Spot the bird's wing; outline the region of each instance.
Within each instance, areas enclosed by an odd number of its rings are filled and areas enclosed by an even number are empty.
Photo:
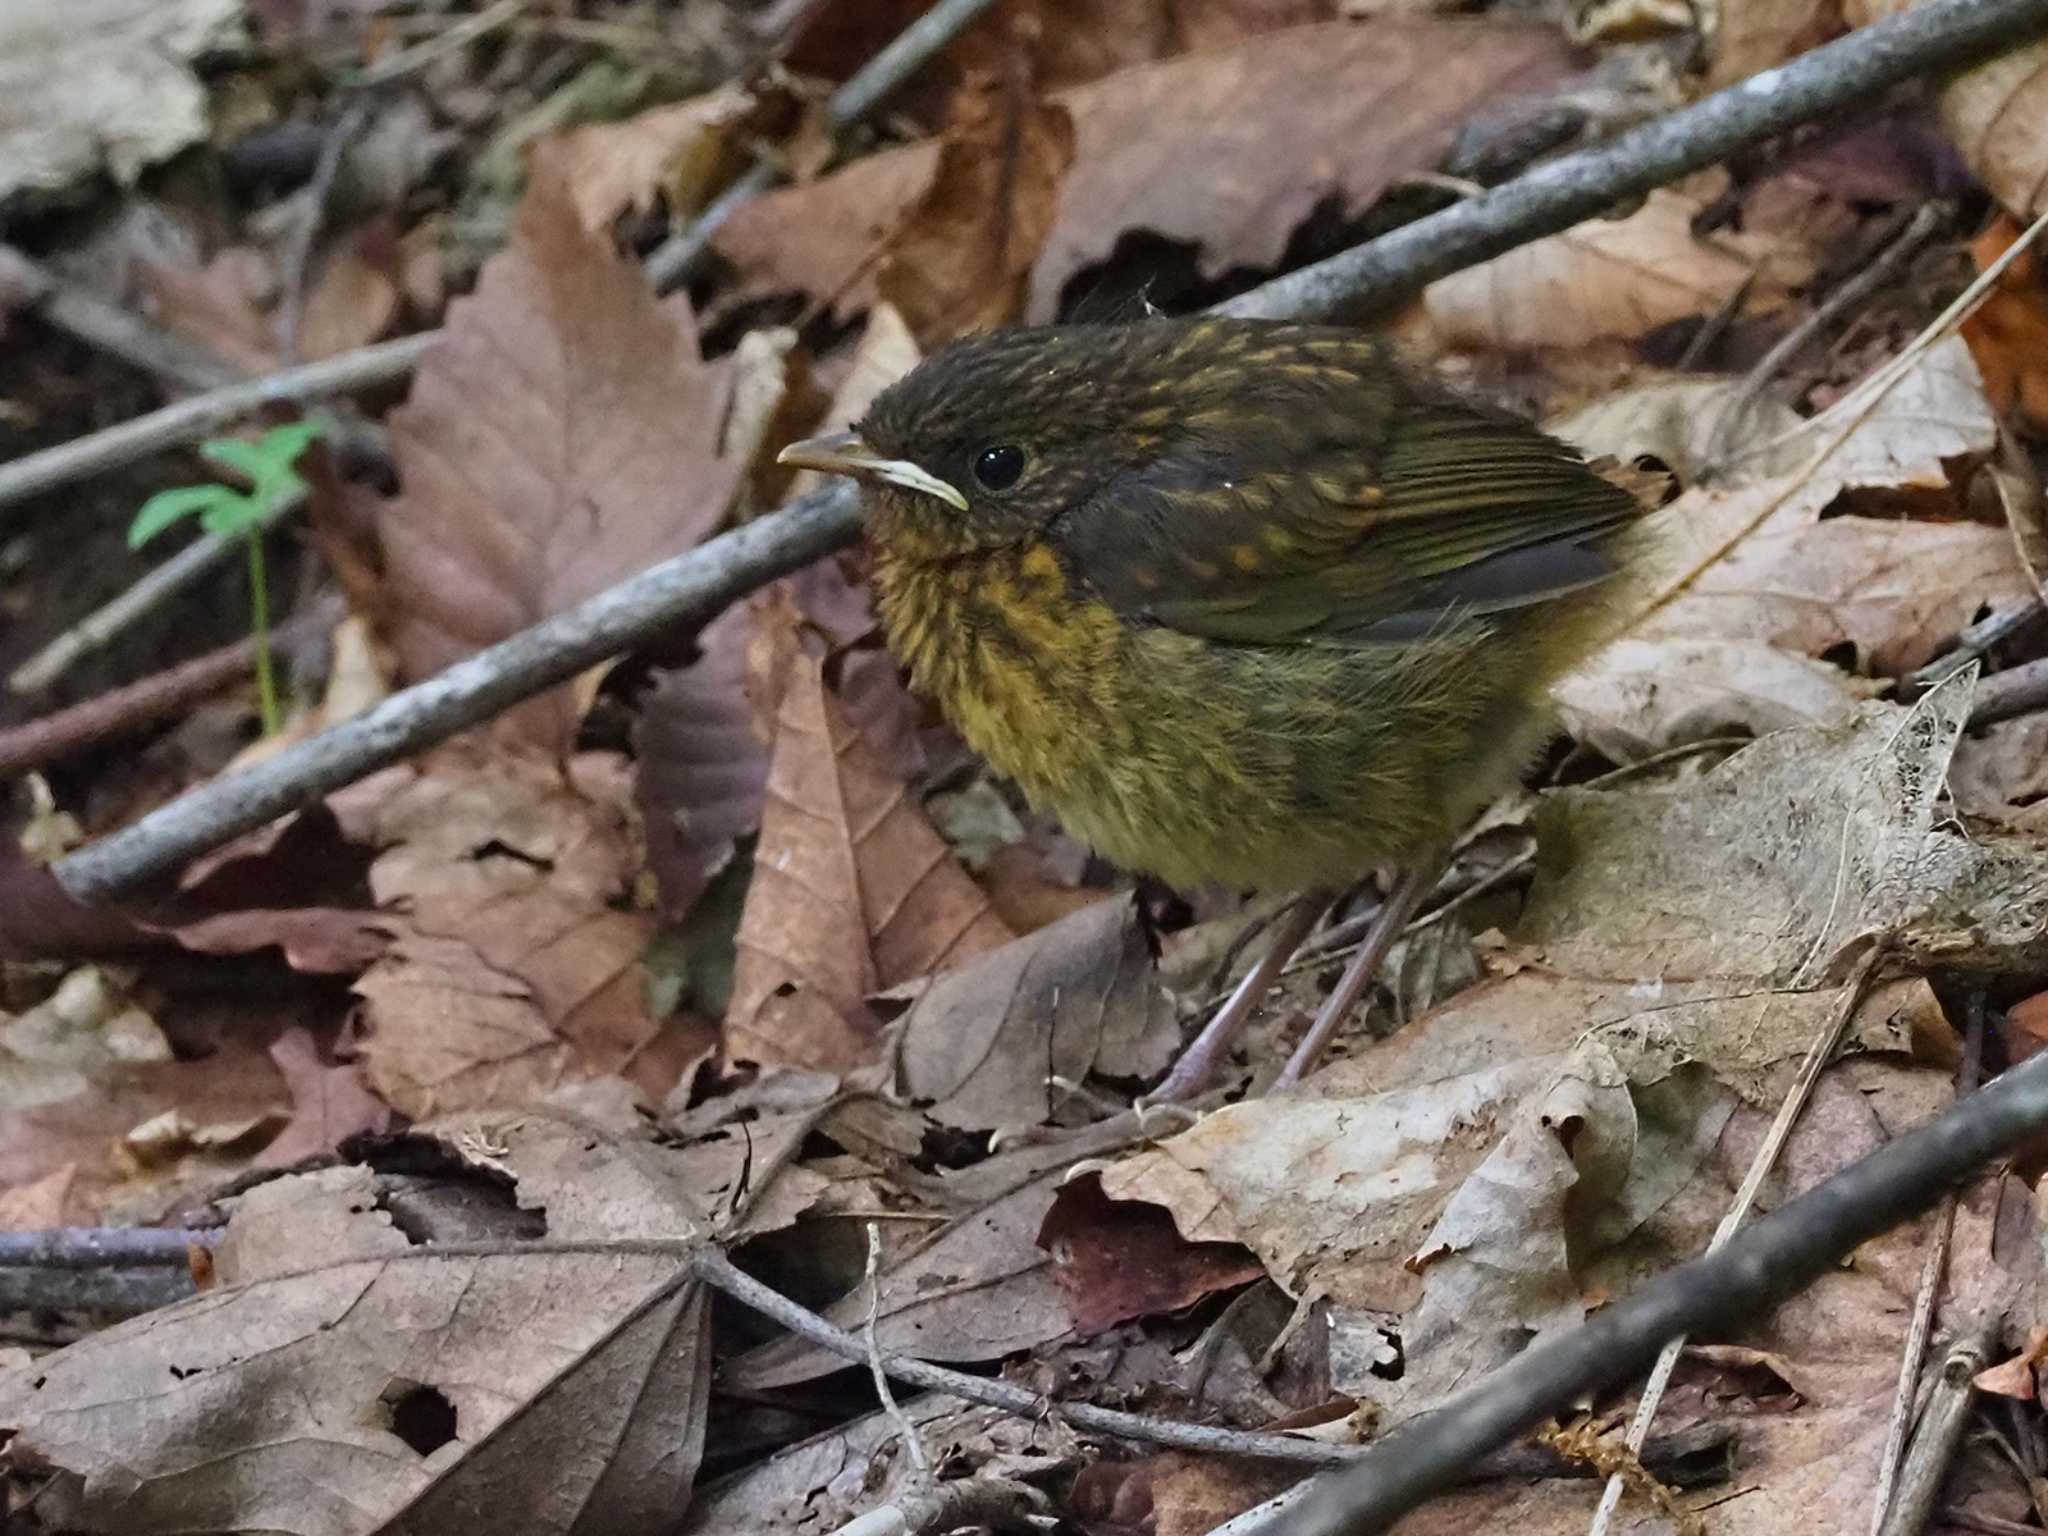
[[[1100,495],[1062,519],[1057,533],[1107,602],[1132,617],[1222,642],[1371,644],[1425,634],[1456,613],[1495,613],[1543,601],[1598,581],[1615,569],[1602,537],[1642,515],[1637,498],[1591,469],[1575,451],[1524,423],[1414,381],[1403,381],[1372,415],[1387,425],[1376,435],[1343,411],[1352,401],[1305,397],[1273,400],[1231,431],[1200,429],[1126,470]]]

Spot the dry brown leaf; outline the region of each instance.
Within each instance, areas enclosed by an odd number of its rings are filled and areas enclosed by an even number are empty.
[[[356,231],[336,241],[330,256],[306,294],[297,347],[302,358],[317,359],[360,348],[388,335],[400,315],[401,295],[393,273],[397,252],[392,230],[382,227]],[[386,247],[387,261],[374,261],[368,251],[379,246]]]
[[[1472,349],[1568,348],[1611,337],[1633,339],[1665,323],[1718,311],[1746,282],[1745,310],[1766,311],[1785,303],[1789,290],[1811,275],[1811,257],[1778,241],[1721,233],[1708,239],[1693,235],[1692,223],[1704,204],[1697,196],[1658,188],[1637,211],[1619,220],[1593,219],[1431,284],[1420,302],[1439,344]]]
[[[752,1060],[838,1070],[869,1060],[880,1042],[867,999],[876,991],[968,959],[1012,937],[909,796],[904,783],[886,772],[825,688],[821,663],[800,653],[787,658],[755,870],[738,936],[738,959],[727,1026],[731,1054]]]
[[[220,252],[199,271],[189,272],[148,262],[138,263],[138,280],[152,317],[166,329],[254,373],[267,373],[280,365],[280,351],[268,311],[277,296],[277,280],[269,256],[253,246],[233,246]]]
[[[899,312],[925,349],[961,334],[989,329],[1017,319],[1024,308],[1030,275],[1056,216],[1061,185],[1075,157],[1075,123],[1067,107],[1038,98],[1029,53],[1020,44],[1006,69],[972,78],[957,91],[932,181],[890,241],[890,252],[875,280],[880,298]]]
[[[1989,815],[2008,807],[2029,806],[2048,799],[2048,715],[2037,713],[2012,720],[1997,722],[1969,733],[1959,745],[1950,775],[1950,789],[1959,810],[1970,814]]]
[[[321,1536],[446,1530],[461,1522],[546,1532],[646,1528],[673,1519],[686,1503],[703,1445],[709,1381],[709,1307],[701,1289],[680,1279],[674,1254],[555,1253],[426,1258],[378,1207],[367,1169],[337,1169],[268,1184],[241,1202],[221,1258],[221,1285],[195,1299],[96,1335],[0,1381],[0,1416],[20,1462],[59,1474],[42,1498],[66,1527],[143,1533],[194,1529],[261,1529]],[[705,1231],[693,1202],[650,1149],[617,1145],[581,1126],[529,1114],[446,1128],[442,1148],[514,1182],[520,1206],[543,1213],[548,1236],[561,1240],[682,1240]]]
[[[1862,1529],[1869,1523],[1871,1489],[1896,1387],[1900,1318],[1908,1313],[1929,1242],[1928,1223],[1908,1223],[1857,1249],[1854,1262],[1837,1267],[1773,1311],[1701,1340],[1710,1347],[1682,1360],[1657,1419],[1660,1433],[1741,1419],[1740,1496],[1687,1497],[1704,1536],[1751,1536],[1763,1530]],[[1950,1097],[1947,1072],[1854,1060],[1829,1071],[1792,1135],[1774,1183],[1788,1199],[1934,1115]],[[1712,1167],[1661,1211],[1641,1239],[1591,1266],[1584,1278],[1590,1293],[1618,1294],[1636,1287],[1648,1270],[1703,1250],[1764,1133],[1771,1112],[1744,1109],[1728,1123]],[[1403,1522],[1403,1536],[1464,1536],[1474,1530],[1512,1529],[1526,1536],[1583,1536],[1594,1495],[1566,1479],[1512,1480],[1444,1494]],[[1954,1252],[1965,1256],[1942,1303],[1943,1316],[1968,1316],[1975,1307],[2007,1305],[2019,1280],[1990,1262],[1992,1217],[2001,1198],[1994,1178],[1969,1187],[1959,1210]],[[1625,1424],[1633,1403],[1602,1404],[1612,1421]],[[1637,1527],[1669,1529],[1669,1524],[1645,1508]]]
[[[1711,57],[1705,83],[1707,89],[1717,90],[1782,63],[1830,39],[1843,28],[1841,0],[1720,0],[1709,10],[1715,19],[1710,41]]]
[[[1267,1501],[1301,1479],[1295,1469],[1238,1456],[1168,1452],[1129,1461],[1097,1461],[1082,1470],[1070,1499],[1074,1513],[1088,1530],[1115,1533],[1143,1530],[1147,1536],[1206,1536],[1235,1516]]]
[[[882,1351],[945,1361],[988,1361],[1064,1338],[1072,1329],[1065,1298],[1052,1274],[1052,1261],[1036,1241],[1064,1173],[1063,1169],[1033,1181],[982,1208],[962,1214],[881,1273],[874,1334]],[[795,1384],[844,1368],[844,1360],[792,1334],[750,1351],[720,1370],[721,1380],[736,1390],[757,1391]],[[866,1283],[823,1312],[842,1327],[862,1329],[870,1312]]]
[[[654,108],[622,121],[584,125],[565,134],[549,151],[564,178],[585,231],[604,232],[622,211],[647,212],[660,194],[666,194],[673,216],[686,218],[699,210],[737,151],[737,137],[757,108],[752,93],[734,82],[683,102]]]
[[[916,1000],[899,1026],[898,1091],[943,1124],[977,1130],[1025,1126],[1053,1118],[1058,1092],[1047,1080],[1053,1076],[1077,1083],[1092,1075],[1128,1079],[1150,1078],[1167,1067],[1180,1040],[1171,1002],[1156,980],[1149,942],[1134,901],[1125,898],[1097,902],[1052,925],[947,971],[917,989]]]
[[[1263,1266],[1240,1245],[1188,1243],[1179,1237],[1165,1211],[1139,1203],[1107,1201],[1096,1178],[1081,1177],[1063,1184],[1037,1240],[1054,1257],[1054,1273],[1067,1297],[1076,1333],[1086,1339],[1125,1321],[1158,1313],[1180,1313],[1210,1294],[1264,1278]]]
[[[353,1063],[327,1064],[309,1030],[293,1024],[268,1049],[291,1094],[291,1119],[257,1160],[260,1167],[286,1167],[319,1154],[333,1151],[343,1140],[360,1133],[386,1130],[392,1120],[392,1110],[364,1087],[362,1069]]]
[[[1822,516],[1848,492],[1877,508],[1956,505],[1950,465],[1966,465],[1992,450],[1997,430],[1966,346],[1953,337],[1934,346],[1859,423],[1817,422],[1790,436],[1769,430],[1774,412],[1758,418],[1722,447],[1733,468],[1729,483],[1694,486],[1654,517],[1656,536],[1622,600],[1638,614],[1621,641],[1577,670],[1559,689],[1578,730],[1623,761],[1725,729],[1760,731],[1835,717],[1839,705],[1870,692],[1868,681],[1814,662],[1815,656],[1845,642],[1885,671],[1909,669],[1932,654],[1984,606],[2024,590],[2025,579],[2001,530],[1973,524]],[[1623,459],[1675,451],[1664,412],[1647,409],[1587,413],[1601,450]],[[1803,461],[1796,470],[1744,482],[1758,467],[1778,469],[1787,457]]]
[[[1667,637],[1655,640],[1627,638],[1614,642],[1562,681],[1553,691],[1571,735],[1616,763],[1634,763],[1680,745],[1728,735],[1759,736],[1794,726],[1832,721],[1885,689],[1882,680],[1860,678],[1826,662],[1793,653],[1759,640]]]
[[[1106,1193],[1167,1207],[1187,1240],[1240,1242],[1258,1254],[1275,1280],[1296,1296],[1320,1292],[1349,1312],[1410,1312],[1425,1296],[1431,1234],[1466,1181],[1493,1156],[1496,1137],[1575,1082],[1611,1083],[1619,1067],[1633,1105],[1632,1146],[1589,1145],[1583,1165],[1600,1197],[1573,1213],[1574,1261],[1624,1241],[1670,1198],[1707,1156],[1736,1098],[1774,1106],[1815,1033],[1852,1000],[1840,985],[1803,993],[1762,991],[1749,979],[1643,984],[1631,977],[1571,976],[1525,965],[1508,976],[1464,990],[1396,1034],[1323,1067],[1311,1081],[1317,1097],[1277,1096],[1226,1106],[1191,1129],[1102,1172]],[[1861,1004],[1848,1032],[1857,1049],[1904,1050],[1923,1015],[1940,1012],[1926,984],[1914,978],[1876,991]],[[1368,1385],[1370,1354],[1344,1386],[1391,1403],[1392,1388]],[[1557,1234],[1531,1228],[1518,1239],[1539,1247]]]
[[[98,970],[74,971],[46,1002],[0,1024],[0,1188],[34,1183],[67,1166],[75,1167],[69,1214],[88,1224],[156,1219],[170,1202],[195,1187],[210,1186],[247,1170],[283,1119],[289,1095],[257,1032],[230,1020],[203,1057],[180,1060],[159,1025]],[[169,1129],[173,1119],[186,1128],[213,1128],[205,1137],[178,1133],[170,1140],[127,1142],[132,1133],[152,1123]]]
[[[1693,486],[1714,464],[1715,457],[1750,450],[1752,456],[1741,461],[1741,480],[1799,469],[1811,450],[1799,439],[1785,440],[1803,420],[1797,412],[1766,394],[1744,403],[1745,380],[1674,375],[1643,380],[1599,398],[1564,417],[1544,422],[1545,429],[1580,448],[1590,458],[1606,457],[1625,464],[1648,456],[1667,468],[1683,488]],[[1740,405],[1743,413],[1740,423],[1723,418]]]
[[[1062,89],[1092,81],[1112,72],[1194,50],[1232,45],[1267,31],[1329,20],[1339,11],[1333,0],[1176,0],[1170,7],[1153,0],[1006,0],[964,33],[944,57],[959,73],[998,66],[1020,27],[1032,27],[1041,35],[1041,70],[1047,89]],[[843,81],[924,13],[917,0],[836,0],[807,8],[784,60],[793,70]],[[926,91],[913,87],[890,104],[921,111],[939,98],[940,80]]]
[[[1203,275],[1276,264],[1295,228],[1325,199],[1335,198],[1347,214],[1364,208],[1401,175],[1435,166],[1475,104],[1553,86],[1573,67],[1569,51],[1554,30],[1501,22],[1404,19],[1299,27],[1120,73],[1054,97],[1074,115],[1076,154],[1060,193],[1060,209],[1032,275],[1027,320],[1050,319],[1069,279],[1109,255],[1123,234],[1142,228],[1197,246]],[[845,286],[935,175],[937,146],[923,145],[865,158],[818,183],[769,195],[739,211],[717,236],[717,248],[739,269],[748,292],[791,290],[841,297],[843,309],[868,302],[871,286]]]
[[[551,762],[461,748],[443,753],[383,802],[365,839],[384,847],[369,877],[378,903],[404,907],[408,930],[356,984],[369,1030],[362,1054],[370,1082],[382,1098],[414,1117],[481,1105],[526,1103],[573,1070],[583,1077],[616,1073],[654,1038],[659,1025],[649,1012],[642,954],[653,923],[629,901],[642,859],[636,818],[621,786],[600,773],[566,784]]]
[[[77,1170],[77,1164],[66,1162],[40,1178],[0,1189],[0,1231],[37,1231],[66,1225],[66,1211]]]
[[[1589,1219],[1620,1199],[1639,1159],[1671,1150],[1637,1146],[1638,1118],[1627,1071],[1598,1039],[1588,1039],[1573,1050],[1544,1090],[1520,1101],[1491,1152],[1459,1185],[1409,1265],[1423,1276],[1421,1300],[1402,1321],[1403,1372],[1396,1384],[1372,1378],[1332,1381],[1341,1390],[1364,1393],[1398,1419],[1428,1409],[1546,1335],[1576,1326],[1584,1316],[1572,1255],[1587,1252]],[[1709,1097],[1693,1129],[1691,1155],[1680,1163],[1689,1175],[1724,1125],[1729,1104]]]
[[[833,392],[831,402],[816,430],[822,433],[851,428],[859,421],[879,394],[918,364],[922,354],[904,319],[892,305],[880,300],[870,309],[863,334]],[[803,470],[791,481],[790,496],[806,494],[825,484],[827,477],[818,471]]]
[[[2006,530],[1980,524],[1836,517],[1802,526],[1782,527],[1774,521],[1737,546],[1636,635],[1642,640],[1748,636],[1797,654],[1815,657],[1840,645],[1854,648],[1854,670],[1899,677],[1935,657],[1981,610],[2012,605],[2033,591]]]
[[[736,840],[758,829],[769,766],[768,748],[755,729],[745,690],[748,645],[754,622],[753,609],[742,604],[726,611],[696,636],[700,656],[691,666],[662,673],[643,703],[636,729],[636,793],[647,831],[649,864],[659,881],[664,910],[672,919],[685,916],[714,876],[732,857]]]
[[[452,306],[443,338],[418,371],[409,402],[392,415],[393,448],[403,488],[378,514],[398,649],[410,677],[425,676],[702,539],[722,518],[743,466],[716,452],[725,392],[721,371],[702,363],[686,306],[657,303],[638,270],[582,228],[559,177],[541,154],[509,248],[485,265],[475,296]],[[559,691],[513,712],[525,738],[559,749],[572,739],[575,702]]]

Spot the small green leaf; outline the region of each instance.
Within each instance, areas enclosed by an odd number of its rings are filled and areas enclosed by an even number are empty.
[[[208,458],[243,475],[250,483],[250,495],[266,510],[276,507],[280,502],[304,492],[306,485],[293,466],[315,437],[325,431],[325,422],[310,418],[271,429],[254,443],[234,438],[210,439],[199,450]]]
[[[128,546],[136,550],[169,527],[191,515],[205,513],[224,498],[235,498],[237,494],[223,485],[211,484],[166,490],[150,497],[138,511],[128,530]]]
[[[236,438],[207,439],[198,449],[202,456],[239,474],[253,483],[268,471],[269,463],[259,444]]]
[[[260,528],[265,518],[267,507],[253,496],[228,491],[201,514],[201,525],[208,533],[225,536],[239,535]]]

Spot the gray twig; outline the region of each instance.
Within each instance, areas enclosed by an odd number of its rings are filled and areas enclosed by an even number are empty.
[[[1932,238],[1954,212],[1948,204],[1929,203],[1914,211],[1904,228],[1884,245],[1873,260],[1843,282],[1760,358],[1722,409],[1713,427],[1700,476],[1703,482],[1716,476],[1729,444],[1774,375],[1828,325],[1879,290]]]
[[[0,730],[0,777],[9,777],[59,761],[81,749],[181,711],[252,672],[257,641],[250,635],[222,648],[47,715]],[[288,652],[332,627],[343,614],[339,600],[316,601],[277,629],[270,639],[275,649]]]
[[[1719,1252],[1691,1261],[1594,1314],[1582,1327],[1546,1338],[1443,1408],[1404,1425],[1366,1451],[1356,1464],[1321,1480],[1290,1512],[1288,1536],[1354,1536],[1388,1529],[1400,1516],[1457,1480],[1461,1468],[1491,1448],[1642,1369],[1669,1338],[1754,1320],[1765,1307],[1808,1284],[1860,1244],[1921,1212],[1953,1185],[2048,1127],[2048,1053],[2040,1053],[1923,1126],[1889,1143],[1735,1235]]]
[[[1882,1536],[1917,1536],[1926,1529],[1967,1426],[1975,1394],[1974,1377],[1985,1367],[1987,1354],[1996,1343],[2004,1319],[1996,1310],[1974,1320],[1952,1345],[1943,1360],[1897,1482],[1897,1494],[1882,1528]]]
[[[192,1246],[211,1246],[221,1235],[215,1229],[62,1227],[29,1231],[0,1233],[0,1268],[83,1270],[109,1267],[186,1266]]]
[[[0,464],[0,507],[145,457],[201,439],[266,406],[287,402],[302,403],[387,383],[409,374],[438,338],[438,332],[422,332],[202,393],[85,437]]]
[[[1977,686],[1970,717],[1970,725],[1975,728],[2036,712],[2048,707],[2048,658],[2040,658],[1984,677]]]
[[[1031,1420],[1053,1412],[1083,1432],[1213,1454],[1244,1455],[1311,1465],[1325,1465],[1357,1457],[1359,1450],[1292,1436],[1251,1432],[1159,1419],[1082,1403],[1060,1403],[999,1378],[978,1377],[914,1358],[884,1355],[882,1368],[898,1382],[995,1407]],[[869,1352],[862,1340],[736,1268],[720,1251],[707,1247],[694,1251],[691,1270],[700,1280],[829,1352],[857,1365],[869,1361]]]
[[[1224,313],[1248,316],[1355,317],[1413,296],[1430,282],[1598,214],[1616,202],[1668,183],[1745,147],[1913,77],[1938,73],[2022,43],[2048,25],[2048,0],[1934,0],[1860,30],[1631,131],[1605,145],[1560,158],[1494,189],[1276,280],[1221,307]]]
[[[483,720],[671,627],[694,629],[755,588],[851,541],[859,525],[854,488],[843,483],[648,569],[566,611],[467,658],[362,714],[242,771],[219,778],[69,856],[52,868],[68,891],[84,900],[103,901],[145,885],[231,837],[301,806],[382,766]]]
[[[1922,1362],[1947,1261],[1957,1203],[1957,1193],[1951,1189],[1940,1202],[1916,1294],[1915,1304],[1902,1354],[1892,1411],[1880,1460],[1872,1513],[1872,1536],[1884,1535],[1917,1397]],[[1963,1060],[1957,1079],[1958,1096],[1974,1092],[1980,1075],[1985,1024],[1985,1000],[1981,986],[1974,990],[1969,1001]]]
[[[283,260],[284,288],[278,327],[287,364],[301,360],[303,316],[314,249],[326,221],[329,200],[346,152],[369,118],[369,105],[359,101],[349,107],[327,135],[311,177],[301,196],[300,216],[287,242]]]

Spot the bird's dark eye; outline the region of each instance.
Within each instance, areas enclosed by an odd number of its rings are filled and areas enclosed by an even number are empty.
[[[1026,460],[1023,449],[1013,445],[999,445],[983,449],[976,455],[973,465],[973,474],[978,484],[988,491],[1002,491],[1014,485],[1022,474]]]

